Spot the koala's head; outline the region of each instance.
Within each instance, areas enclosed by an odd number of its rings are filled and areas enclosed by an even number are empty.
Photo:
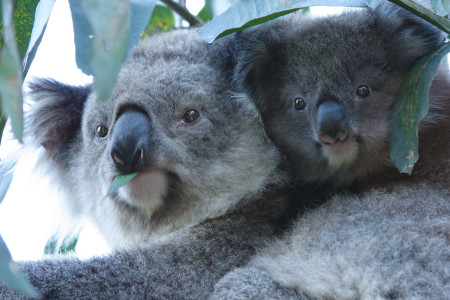
[[[384,3],[375,10],[367,9],[345,13],[341,15],[314,19],[300,19],[296,16],[286,17],[240,33],[235,78],[252,97],[260,110],[269,135],[288,157],[299,180],[310,182],[334,182],[337,186],[346,185],[390,163],[387,141],[391,112],[401,83],[413,63],[419,58],[442,45],[444,37],[441,32],[424,21],[395,6]]]
[[[127,244],[145,241],[153,234],[168,232],[180,227],[197,223],[204,219],[222,214],[238,202],[257,197],[267,185],[282,180],[277,167],[280,161],[279,153],[266,136],[257,109],[251,101],[231,92],[230,77],[225,68],[227,59],[217,45],[210,45],[196,37],[196,32],[177,31],[148,39],[137,47],[122,68],[112,96],[108,101],[99,101],[94,92],[87,94],[88,88],[71,87],[52,81],[38,81],[31,85],[31,96],[38,102],[30,114],[30,134],[35,144],[43,145],[50,165],[55,168],[51,172],[66,191],[74,209],[92,218],[113,244]],[[104,198],[109,187],[116,175],[140,171],[137,176],[111,196]]]

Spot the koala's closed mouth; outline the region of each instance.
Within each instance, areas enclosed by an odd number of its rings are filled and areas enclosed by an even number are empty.
[[[155,209],[163,203],[163,198],[167,193],[170,183],[170,179],[167,171],[159,168],[154,168],[142,171],[135,177],[117,191],[117,195],[116,200],[127,203],[134,206],[146,206],[144,207]]]
[[[349,164],[353,163],[356,159],[358,155],[359,144],[355,136],[351,136],[342,142],[336,142],[331,144],[327,144],[321,143],[321,149],[323,154],[327,159],[330,166],[338,167],[344,164]]]

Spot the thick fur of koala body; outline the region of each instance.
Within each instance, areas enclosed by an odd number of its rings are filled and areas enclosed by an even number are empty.
[[[248,267],[235,270],[226,276],[216,287],[214,298],[253,298],[364,299],[445,299],[450,293],[449,259],[450,205],[450,125],[450,87],[448,65],[443,66],[436,76],[431,88],[429,113],[421,124],[419,135],[419,159],[411,176],[399,174],[390,160],[387,139],[392,108],[402,82],[414,61],[442,45],[443,33],[425,22],[394,6],[385,3],[376,9],[350,12],[337,16],[309,20],[287,17],[242,34],[236,77],[257,103],[269,135],[286,154],[294,168],[300,189],[314,185],[322,188],[343,189],[355,183],[360,192],[355,194],[336,193],[323,205],[303,215],[290,233],[278,242],[269,246],[253,259]],[[322,108],[323,104],[336,115],[341,116],[334,124],[348,123],[349,130],[335,131],[336,136],[323,137],[322,133],[331,131],[321,124],[323,116],[331,116]],[[341,140],[339,134],[348,136]]]
[[[89,217],[98,226],[105,237],[116,251],[111,255],[86,261],[67,259],[22,263],[23,270],[44,297],[62,299],[169,299],[183,298],[202,299],[212,290],[214,283],[229,270],[243,263],[263,241],[276,235],[283,226],[283,215],[288,195],[288,177],[281,167],[281,155],[266,135],[259,114],[251,101],[234,93],[230,88],[229,48],[215,44],[211,45],[199,39],[195,31],[177,31],[148,39],[137,47],[122,68],[112,98],[108,101],[99,101],[89,88],[68,86],[49,80],[37,81],[31,85],[31,96],[37,101],[28,119],[30,126],[28,134],[35,146],[43,145],[45,149],[43,160],[50,166],[48,173],[64,191],[69,205],[76,214]],[[122,158],[117,158],[113,152],[118,132],[137,138],[146,138],[140,158],[144,157],[143,163],[133,168],[142,171],[138,176],[111,196],[105,197],[109,185],[120,169]],[[129,124],[119,121],[130,111],[146,121],[135,128],[130,124],[142,121],[130,120]],[[5,299],[19,296],[3,286],[0,290],[0,298]],[[146,136],[134,135],[129,131],[149,129]],[[192,109],[198,113],[193,120],[185,117]],[[105,128],[109,128],[109,134],[104,138]],[[119,126],[131,126],[124,129]]]

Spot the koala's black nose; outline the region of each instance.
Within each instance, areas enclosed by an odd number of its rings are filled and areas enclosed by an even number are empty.
[[[111,139],[110,152],[112,158],[119,172],[124,174],[142,170],[148,163],[148,152],[150,148],[151,140],[151,126],[149,118],[144,113],[134,110],[129,110],[122,113],[117,120],[115,124]]]
[[[349,133],[349,124],[345,114],[341,105],[335,101],[329,100],[320,104],[317,111],[317,120],[319,132],[318,136],[322,143],[331,144],[337,142],[341,142],[345,141],[348,137]]]

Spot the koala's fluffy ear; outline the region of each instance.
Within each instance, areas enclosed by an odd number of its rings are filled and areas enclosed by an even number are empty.
[[[31,144],[35,147],[43,146],[46,150],[46,154],[53,160],[58,161],[67,150],[70,144],[80,131],[81,127],[81,121],[84,104],[91,91],[91,86],[71,86],[49,79],[39,79],[29,84],[30,91],[29,94],[32,100],[35,101],[26,117],[26,134]]]
[[[244,91],[252,95],[259,109],[263,103],[258,100],[256,89],[261,86],[265,86],[266,82],[273,84],[273,78],[269,78],[272,73],[276,71],[279,66],[283,64],[284,59],[283,44],[279,37],[283,31],[289,30],[289,27],[283,22],[272,22],[274,21],[247,29],[236,34],[236,43],[237,55],[235,63],[234,80]],[[264,72],[269,69],[272,72]]]
[[[442,45],[444,40],[444,33],[434,26],[417,16],[393,4],[386,1],[378,6],[374,13],[375,19],[375,24],[381,34],[387,45],[387,51],[391,65],[398,69],[407,68],[419,58],[436,49]]]

